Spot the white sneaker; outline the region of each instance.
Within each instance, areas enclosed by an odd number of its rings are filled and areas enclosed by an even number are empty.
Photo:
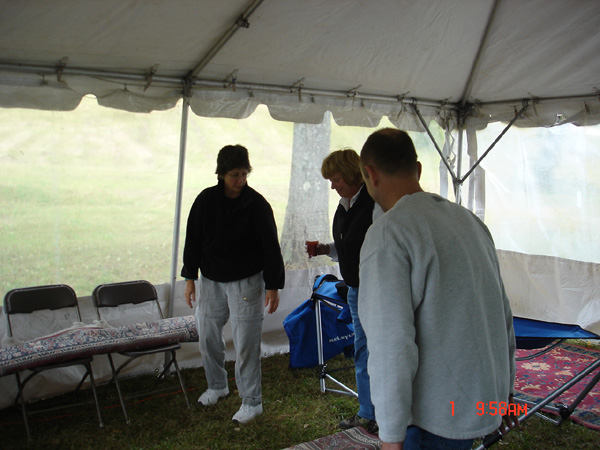
[[[261,404],[254,406],[243,404],[236,414],[233,416],[232,421],[239,423],[244,424],[254,419],[263,413],[262,402]]]
[[[223,389],[217,390],[212,389],[208,389],[199,397],[198,402],[204,406],[212,405],[217,403],[220,398],[226,397],[229,393],[228,386]]]

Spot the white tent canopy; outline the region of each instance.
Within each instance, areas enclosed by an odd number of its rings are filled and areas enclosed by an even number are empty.
[[[452,175],[457,189],[479,157],[474,131],[496,121],[512,122],[519,127],[548,127],[562,124],[591,125],[600,124],[600,2],[580,0],[169,0],[142,1],[138,0],[0,0],[0,107],[69,110],[76,109],[84,95],[94,95],[100,105],[135,112],[171,109],[183,98],[182,131],[171,288],[162,290],[171,308],[174,303],[181,193],[188,110],[206,117],[246,118],[261,104],[267,105],[274,119],[305,123],[321,124],[328,110],[339,125],[377,126],[383,116],[403,130],[424,131],[433,119],[459,138],[458,171]],[[518,313],[530,317],[572,322],[600,331],[600,303],[597,290],[600,265],[500,252],[508,292]],[[469,190],[475,197],[474,212],[484,203],[480,177]],[[304,287],[308,273],[296,276]],[[460,164],[460,157],[470,158],[470,164]],[[583,280],[574,290],[570,280]]]
[[[201,115],[240,118],[248,116],[260,102],[268,105],[274,118],[299,122],[321,123],[324,111],[330,109],[339,124],[375,126],[383,114],[403,129],[420,129],[409,105],[418,104],[425,117],[460,112],[486,121],[511,118],[528,101],[527,118],[516,123],[523,126],[548,126],[563,121],[598,123],[600,115],[599,94],[600,3],[592,1],[534,0],[379,0],[371,3],[360,0],[178,0],[143,2],[136,0],[60,0],[50,3],[38,0],[19,2],[2,0],[0,22],[0,106],[66,110],[76,108],[82,95],[94,94],[101,105],[139,112],[170,108],[187,92],[194,112]]]

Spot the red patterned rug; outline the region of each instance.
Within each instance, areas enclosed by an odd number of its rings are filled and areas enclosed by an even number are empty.
[[[380,450],[382,444],[377,437],[368,433],[360,427],[350,429],[328,436],[323,437],[307,443],[300,444],[290,447],[284,450]]]
[[[516,397],[525,400],[538,401],[546,397],[583,370],[589,365],[600,357],[600,351],[573,345],[564,344],[532,360],[517,361],[517,369],[515,385]],[[575,421],[592,429],[600,430],[600,384],[599,382],[577,407],[571,417]],[[569,406],[598,371],[592,373],[565,392],[551,403],[561,402]],[[517,357],[522,357],[536,352],[529,350],[517,350]]]
[[[600,357],[600,351],[573,345],[564,344],[532,360],[517,361],[517,371],[515,385],[516,397],[526,400],[538,401],[544,398],[575,376]],[[381,443],[376,436],[369,434],[362,428],[354,428],[308,442],[290,447],[284,450],[381,450]],[[598,383],[579,405],[571,416],[574,421],[593,429],[600,430],[600,383]],[[551,403],[562,402],[569,406],[596,373],[594,372],[565,392]],[[517,350],[517,357],[522,357],[536,352],[529,350]]]

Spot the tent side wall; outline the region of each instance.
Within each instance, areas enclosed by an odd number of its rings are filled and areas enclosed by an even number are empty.
[[[511,301],[514,315],[527,318],[545,317],[549,320],[565,323],[575,323],[592,332],[600,333],[600,310],[594,300],[600,296],[600,265],[551,257],[529,255],[499,250],[498,254],[506,291]],[[265,316],[263,327],[263,357],[289,351],[289,342],[281,324],[286,316],[311,295],[312,284],[316,275],[331,273],[339,277],[338,266],[286,271],[286,288],[281,291],[280,307],[276,313]],[[26,393],[34,399],[67,392],[78,379],[74,373],[67,372],[60,374],[54,372],[46,382],[32,385]],[[202,367],[202,361],[196,343],[184,343],[178,354],[178,361],[183,368]],[[0,389],[5,393],[0,399],[0,409],[11,405],[17,392],[13,375],[0,378]],[[111,374],[108,359],[103,355],[95,355],[93,365],[94,375],[100,383],[107,382]],[[186,305],[183,296],[185,282],[181,281],[176,284],[174,316],[182,316],[194,313]],[[131,375],[152,372],[164,362],[161,356],[133,366],[126,371]],[[84,323],[91,323],[96,318],[90,297],[81,297],[80,301]],[[226,326],[225,335],[227,346],[227,360],[234,360],[234,353],[230,328]],[[166,305],[169,296],[170,284],[156,285],[162,305]],[[0,312],[0,340],[4,345],[7,339],[6,320]],[[144,321],[143,313],[138,319]],[[594,312],[589,308],[598,308]]]
[[[330,272],[339,278],[340,274],[337,265],[301,270],[286,271],[286,288],[280,292],[280,306],[276,312],[270,315],[266,314],[263,323],[263,331],[262,352],[264,357],[289,351],[289,342],[282,325],[284,318],[301,303],[310,297],[315,276]],[[33,379],[25,394],[31,398],[41,398],[66,392],[80,380],[77,369],[70,368],[48,372],[42,383]],[[176,358],[182,368],[201,367],[202,363],[197,342],[184,343]],[[142,358],[129,366],[123,371],[130,376],[152,373],[164,363],[163,355],[158,356]],[[0,410],[13,404],[17,391],[14,375],[0,377],[0,390],[4,393],[0,398]],[[110,381],[111,373],[108,359],[104,354],[94,356],[93,367],[96,383],[104,383]],[[179,281],[176,286],[174,309],[174,317],[193,315],[195,311],[189,309],[184,299],[185,281]],[[91,297],[79,297],[83,323],[90,324],[97,320]],[[2,348],[12,344],[8,338],[6,319],[2,310],[0,316],[0,341]],[[226,351],[226,359],[230,361],[235,359],[235,355],[231,333],[231,328],[227,324],[224,335],[227,344]],[[156,285],[161,305],[164,310],[169,299],[170,284]],[[52,321],[52,317],[56,317],[56,313],[48,311],[44,316],[39,318],[40,322],[31,324],[32,328],[48,329],[47,321]],[[148,321],[145,310],[141,310],[138,317],[132,319],[137,322]]]

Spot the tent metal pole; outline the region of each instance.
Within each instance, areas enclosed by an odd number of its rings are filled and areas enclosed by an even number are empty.
[[[264,0],[254,0],[246,10],[231,26],[213,47],[209,51],[189,74],[188,79],[194,79],[214,57],[226,44],[231,38],[241,27],[245,28],[249,27],[248,19],[252,14],[261,4]]]
[[[145,82],[149,74],[139,73],[135,73],[108,71],[94,68],[86,68],[68,67],[66,66],[61,69],[63,75],[87,76],[104,78],[108,80],[125,81],[136,81]],[[52,75],[57,74],[57,67],[51,66],[24,64],[0,62],[0,70],[5,70],[13,72],[41,75]],[[180,77],[173,77],[153,75],[153,83],[163,83],[180,86],[182,81]]]
[[[430,139],[434,145],[437,151],[449,172],[450,173],[454,183],[457,181],[457,177],[444,156],[442,151],[437,143],[428,126],[420,112],[417,106],[413,102],[412,106],[422,125],[425,129]]]
[[[171,274],[168,309],[168,317],[173,317],[175,293],[175,288],[177,276],[177,264],[179,253],[179,244],[180,232],[181,212],[183,185],[185,160],[186,156],[187,132],[189,109],[189,98],[186,94],[183,99],[180,139],[180,146],[176,197],[173,230],[172,256],[171,263]]]
[[[417,98],[408,99],[398,98],[398,96],[389,96],[357,92],[352,94],[351,98],[354,100],[362,100],[385,103],[402,104],[412,105],[415,104],[437,108],[449,107],[447,109],[455,109],[454,105],[448,102]],[[263,92],[275,94],[298,94],[299,88],[295,87],[276,85],[268,85],[256,83],[247,83],[236,81],[235,86],[236,90],[246,90],[250,92]],[[328,97],[340,99],[346,99],[350,98],[347,91],[340,91],[321,89],[317,89],[304,86],[301,90],[302,95],[310,95]],[[217,89],[225,89],[223,81],[216,81],[197,79],[193,81],[193,88],[213,90]],[[593,99],[597,99],[596,95]],[[590,99],[593,97],[585,97]]]
[[[381,95],[364,92],[356,92],[352,99],[359,100],[372,101],[379,104],[418,104],[426,107],[443,108],[458,110],[461,104],[422,98],[404,99],[394,95]],[[110,81],[140,82],[140,86],[145,86],[148,79],[148,73],[131,73],[106,71],[93,68],[83,68],[65,67],[61,69],[63,77],[70,75],[100,77]],[[41,76],[56,75],[58,70],[55,66],[31,65],[0,61],[0,70]],[[298,88],[277,85],[241,82],[237,81],[235,85],[236,90],[246,90],[250,92],[262,92],[274,94],[290,94],[298,92]],[[535,97],[535,103],[539,105],[546,104],[560,104],[573,101],[590,102],[598,100],[598,92],[593,93],[567,96]],[[341,99],[348,99],[348,92],[328,89],[315,89],[305,86],[302,89],[302,94]],[[219,90],[226,91],[232,90],[221,81],[195,79],[192,84],[194,88],[199,90],[206,89],[213,91]],[[153,74],[152,83],[161,87],[168,87],[179,88],[186,77],[164,76]],[[479,102],[478,106],[484,108],[488,106],[513,106],[529,99],[516,98],[485,102]]]
[[[512,126],[522,115],[526,110],[528,105],[526,101],[522,108],[514,117],[494,141],[482,155],[473,165],[467,173],[459,180],[462,184],[474,170],[479,166],[481,162],[488,154],[501,139],[504,135]]]
[[[65,67],[61,69],[63,77],[70,75],[79,76],[100,77],[110,81],[135,83],[139,82],[141,86],[146,86],[149,74],[106,71],[92,68]],[[49,76],[58,74],[56,66],[32,65],[20,64],[0,61],[0,70],[41,76]],[[239,82],[234,83],[237,90],[246,90],[250,92],[262,92],[274,94],[287,94],[297,92],[299,88],[291,88],[287,86]],[[399,99],[397,95],[384,95],[356,92],[352,99],[371,101],[378,103],[388,103],[393,104],[404,103],[408,104],[409,100]],[[315,89],[304,86],[301,94],[320,96],[341,99],[348,99],[348,92],[322,89]],[[152,78],[152,83],[161,87],[168,87],[179,88],[186,78],[173,76],[171,77],[154,74]],[[200,90],[207,89],[213,91],[218,90],[227,91],[231,90],[221,81],[195,79],[191,82],[193,87]],[[439,108],[446,106],[454,110],[454,107],[451,103],[425,99],[411,99],[410,103]],[[597,94],[590,95],[577,97],[577,99],[588,100],[597,100]],[[537,98],[538,103],[544,100]]]
[[[77,68],[68,66],[61,68],[63,77],[70,75],[100,77],[110,81],[140,82],[140,86],[145,86],[148,79],[148,73],[132,73],[107,71],[94,68]],[[457,111],[461,104],[422,98],[404,99],[394,95],[381,95],[364,92],[357,92],[352,96],[354,100],[364,100],[384,104],[392,103],[413,104],[438,108],[447,108]],[[57,74],[57,67],[46,65],[33,65],[0,61],[0,70],[41,76]],[[298,92],[298,88],[290,88],[290,86],[240,82],[235,83],[236,90],[246,90],[252,92],[263,92],[275,94],[289,94]],[[567,96],[535,97],[535,103],[539,105],[546,104],[558,104],[575,101],[588,102],[598,101],[598,92],[593,93]],[[341,99],[348,99],[348,92],[328,89],[315,89],[306,86],[302,87],[302,94],[320,96]],[[155,73],[152,77],[153,85],[161,85],[161,87],[168,87],[179,88],[186,77],[168,76],[161,76]],[[193,83],[193,87],[200,90],[204,88],[214,91],[216,90],[229,91],[222,81],[195,79]],[[478,106],[484,108],[488,106],[513,106],[522,102],[524,98],[515,98],[495,101],[478,102]]]
[[[477,54],[474,61],[466,84],[464,89],[460,106],[464,108],[471,93],[473,84],[478,73],[482,58],[488,43],[490,36],[496,17],[501,5],[502,0],[495,0],[494,4],[491,11]]]
[[[458,204],[462,204],[462,188],[463,180],[459,179],[462,168],[463,151],[464,141],[464,117],[459,113],[458,124],[458,138],[457,161],[457,177],[454,181],[454,185],[455,201]]]

